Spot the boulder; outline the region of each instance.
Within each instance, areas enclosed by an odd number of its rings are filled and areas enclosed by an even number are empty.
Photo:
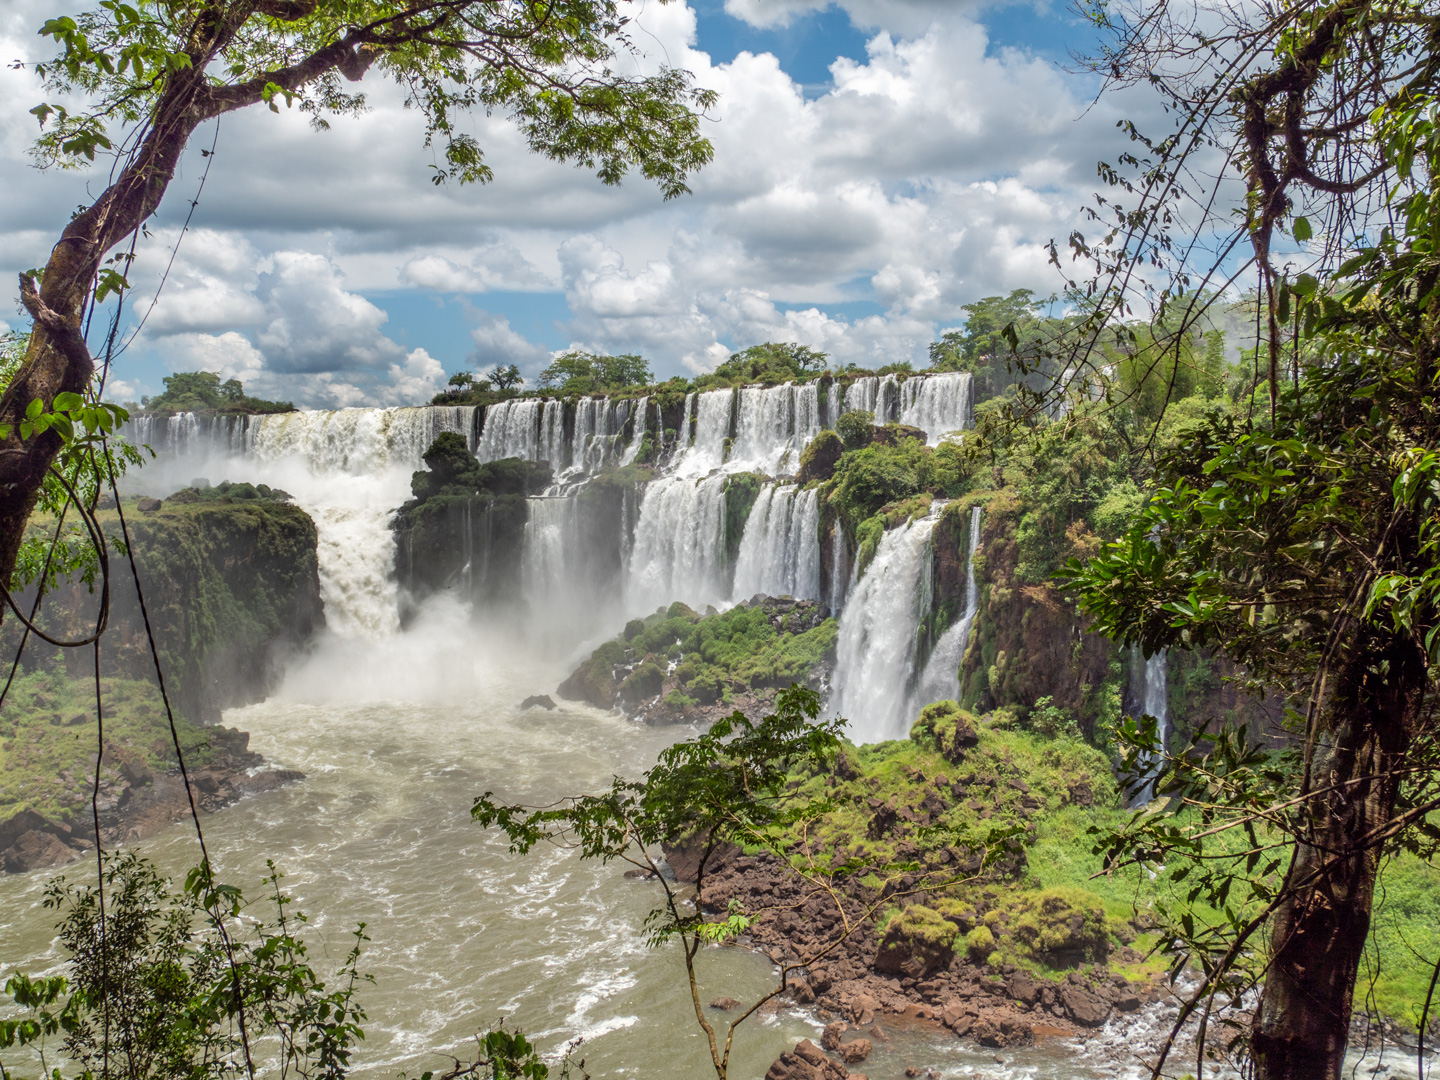
[[[552,710],[556,708],[555,702],[547,695],[532,695],[523,700],[520,706],[521,711],[538,707],[548,710]]]
[[[981,1045],[992,1048],[1006,1048],[1032,1045],[1035,1040],[1034,1033],[1030,1025],[1016,1016],[987,1014],[978,1018],[970,1029],[969,1036]]]
[[[847,1065],[858,1063],[864,1060],[871,1054],[872,1044],[869,1039],[859,1038],[843,1044],[839,1048],[839,1053]]]
[[[709,1003],[709,1007],[715,1009],[723,1011],[731,1011],[741,1007],[742,1003],[733,997],[723,996],[714,999]]]
[[[3,854],[5,871],[15,873],[26,872],[31,870],[58,866],[75,858],[76,852],[51,833],[33,829],[20,835]]]
[[[803,485],[813,480],[823,481],[831,478],[844,448],[843,442],[834,431],[826,429],[817,434],[806,447],[801,457],[800,468],[796,478],[798,483]]]
[[[1018,970],[1008,977],[1006,987],[1011,998],[1028,1005],[1032,1005],[1040,998],[1042,986],[1026,972]]]
[[[825,1050],[833,1051],[839,1048],[842,1034],[850,1030],[850,1025],[842,1020],[837,1020],[826,1025],[821,1036],[821,1045]]]
[[[1098,1027],[1104,1024],[1110,1012],[1110,1003],[1084,986],[1068,985],[1060,990],[1059,997],[1064,1010],[1076,1023],[1086,1027]]]
[[[163,505],[162,500],[149,497],[141,497],[137,503],[137,509],[142,513],[153,513],[161,509]]]
[[[949,964],[956,935],[956,926],[931,909],[917,904],[904,909],[887,924],[874,965],[876,972],[919,980],[923,979]]]
[[[807,1038],[799,1042],[793,1051],[782,1054],[770,1067],[765,1074],[765,1080],[866,1080],[863,1076],[849,1073],[843,1065],[828,1058],[821,1049]]]

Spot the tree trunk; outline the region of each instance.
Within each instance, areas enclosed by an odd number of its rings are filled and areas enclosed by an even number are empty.
[[[1358,658],[1342,671],[1334,695],[1324,709],[1329,722],[1318,734],[1308,788],[1319,793],[1311,809],[1309,836],[1297,843],[1287,881],[1296,893],[1278,908],[1271,932],[1271,960],[1250,1037],[1258,1080],[1339,1080],[1346,1050],[1356,980],[1370,926],[1372,902],[1382,850],[1378,835],[1394,814],[1399,784],[1396,772],[1403,765],[1422,700],[1426,673],[1424,659],[1412,642],[1398,639],[1357,645],[1351,655]]]
[[[21,441],[17,427],[31,401],[40,400],[48,410],[59,392],[83,393],[89,388],[95,367],[82,333],[82,321],[102,260],[113,247],[151,216],[161,201],[191,133],[207,114],[193,103],[203,86],[203,70],[186,70],[172,76],[153,113],[152,128],[116,181],[88,208],[76,215],[65,229],[37,282],[21,274],[21,300],[34,321],[27,357],[0,399],[0,425],[11,425],[11,432],[0,440],[0,585],[10,588],[19,548],[48,470],[63,444],[55,432]]]

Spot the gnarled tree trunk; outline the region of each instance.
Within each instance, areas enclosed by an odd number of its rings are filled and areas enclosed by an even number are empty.
[[[1374,641],[1356,646],[1351,655],[1362,658],[1343,670],[1325,712],[1328,722],[1317,735],[1308,789],[1316,794],[1309,815],[1309,835],[1296,845],[1287,883],[1295,892],[1278,909],[1271,929],[1271,960],[1251,1034],[1257,1080],[1339,1080],[1347,1046],[1355,984],[1371,921],[1371,910],[1385,834],[1395,812],[1400,775],[1422,704],[1426,682],[1425,659],[1413,642],[1395,638],[1387,645]]]

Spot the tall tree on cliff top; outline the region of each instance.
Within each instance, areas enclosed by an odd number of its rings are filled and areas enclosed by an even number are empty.
[[[1180,953],[1205,971],[1194,1006],[1264,983],[1246,1040],[1259,1079],[1339,1078],[1381,858],[1399,846],[1432,855],[1439,836],[1427,816],[1440,806],[1440,759],[1432,663],[1440,658],[1440,410],[1436,409],[1440,327],[1440,206],[1430,188],[1440,160],[1437,132],[1440,15],[1433,3],[1347,1],[1181,8],[1174,4],[1091,11],[1116,37],[1099,66],[1113,83],[1143,82],[1161,89],[1179,122],[1164,139],[1149,139],[1131,126],[1136,152],[1100,170],[1114,190],[1093,214],[1105,234],[1098,243],[1075,233],[1070,250],[1097,267],[1091,290],[1100,317],[1113,321],[1149,304],[1163,313],[1176,297],[1254,272],[1261,288],[1253,392],[1234,410],[1216,412],[1158,464],[1151,501],[1125,538],[1067,576],[1101,630],[1145,649],[1204,647],[1225,655],[1289,696],[1297,748],[1288,754],[1258,753],[1244,732],[1212,731],[1202,744],[1170,759],[1156,791],[1182,799],[1192,818],[1143,813],[1108,843],[1110,857],[1162,864],[1223,915],[1211,926],[1191,916],[1176,921]],[[1225,215],[1224,184],[1244,188],[1239,218]],[[1154,735],[1132,728],[1127,734],[1137,761]]]
[[[103,0],[91,11],[50,19],[40,30],[60,51],[36,69],[53,97],[86,101],[81,110],[47,102],[33,110],[43,129],[35,151],[42,166],[77,167],[111,156],[113,182],[66,225],[42,272],[21,275],[21,300],[35,323],[26,359],[0,400],[0,497],[0,584],[9,584],[22,534],[47,470],[61,446],[56,429],[23,439],[18,423],[35,400],[48,409],[59,392],[86,393],[96,368],[80,326],[95,293],[124,288],[125,257],[106,259],[157,210],[191,134],[203,123],[248,106],[300,107],[323,129],[326,116],[362,112],[364,97],[349,88],[374,70],[397,81],[426,122],[425,144],[438,150],[433,181],[484,182],[491,177],[480,146],[460,125],[475,110],[511,115],[534,152],[594,169],[605,183],[617,183],[631,167],[657,183],[667,199],[685,192],[687,175],[711,159],[711,146],[698,132],[698,114],[714,102],[713,92],[693,87],[689,74],[669,67],[639,75],[620,0]]]

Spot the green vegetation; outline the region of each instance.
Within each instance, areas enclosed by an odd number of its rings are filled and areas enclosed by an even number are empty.
[[[190,490],[153,512],[140,513],[135,500],[126,499],[126,518],[172,700],[181,714],[196,724],[218,722],[221,709],[255,700],[271,686],[279,654],[300,645],[324,623],[319,591],[316,529],[303,510],[246,484]],[[112,647],[101,650],[102,672],[107,678],[149,680],[152,668],[136,594],[124,559],[117,511],[98,510],[95,517],[111,548]],[[41,622],[51,635],[74,641],[93,631],[98,600],[82,576],[55,585],[47,594]],[[24,670],[66,670],[82,661],[74,650],[59,650],[31,639],[23,660]],[[0,624],[0,648],[7,657],[15,655],[23,631],[17,619]],[[54,526],[42,518],[33,525],[37,537],[45,537]]]
[[[648,364],[641,356],[634,354],[611,355],[574,351],[557,356],[539,375],[539,388],[565,397],[607,393],[631,387],[644,387],[653,379]]]
[[[463,575],[472,594],[489,598],[516,596],[527,508],[526,495],[540,493],[550,482],[553,474],[548,464],[511,458],[481,464],[470,452],[462,434],[447,432],[437,436],[423,457],[428,468],[412,474],[411,489],[414,497],[399,508],[392,523],[397,537],[397,574],[408,590],[417,596],[454,585]]]
[[[813,603],[770,600],[752,607],[744,603],[721,613],[698,614],[679,602],[653,615],[629,622],[622,635],[599,646],[559,688],[563,696],[609,708],[618,694],[628,705],[660,693],[663,686],[671,696],[666,705],[680,712],[691,706],[729,705],[736,695],[771,690],[795,682],[814,683],[823,664],[832,657],[839,626],[834,618],[821,619]],[[676,661],[673,671],[665,675],[665,664]]]
[[[164,501],[168,504],[181,504],[204,502],[223,502],[261,500],[288,503],[293,499],[286,491],[263,484],[222,481],[216,485],[200,484],[173,493]]]
[[[265,400],[245,395],[241,381],[232,378],[221,382],[219,375],[201,371],[174,374],[163,379],[166,389],[159,395],[142,400],[142,406],[151,413],[166,415],[182,412],[261,414],[292,412],[296,409],[292,403]]]
[[[760,383],[770,384],[809,379],[821,374],[827,367],[827,355],[805,346],[793,343],[775,343],[771,342],[752,346],[732,355],[713,372],[694,381],[696,389],[707,389],[719,386]]]
[[[0,821],[30,809],[51,821],[68,822],[80,813],[88,814],[96,744],[94,731],[96,708],[94,681],[51,669],[21,674],[11,685],[0,720]],[[146,771],[165,773],[176,767],[176,756],[163,705],[153,680],[106,676],[101,682],[105,711],[106,756],[101,782],[116,786],[126,775],[137,776]],[[176,719],[188,767],[203,767],[212,761],[211,729],[203,729],[182,716]]]

